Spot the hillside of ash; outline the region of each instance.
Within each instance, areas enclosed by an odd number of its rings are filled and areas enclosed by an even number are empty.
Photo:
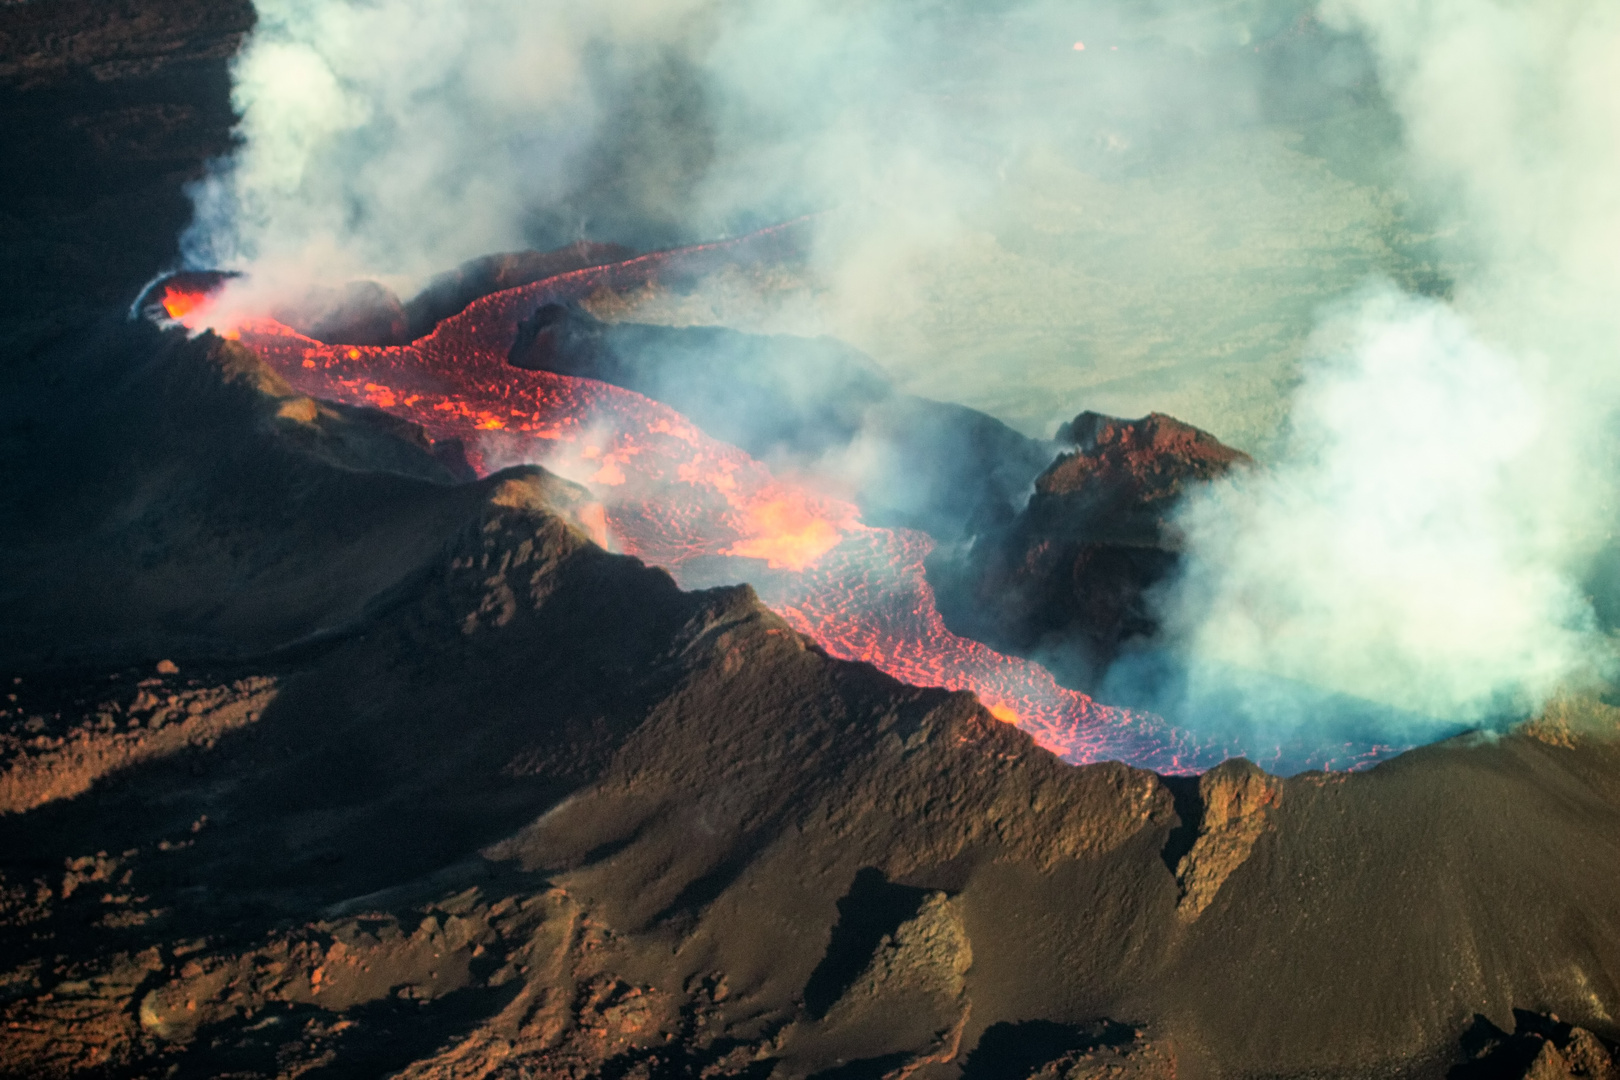
[[[421,434],[378,414],[298,398],[245,348],[109,317],[51,355],[49,380],[12,388],[60,422],[3,448],[30,483],[6,489],[0,515],[8,574],[0,601],[0,661],[10,674],[0,747],[0,1073],[10,1076],[567,1076],[986,1077],[1415,1075],[1605,1075],[1620,949],[1620,754],[1612,709],[1569,701],[1530,730],[1497,741],[1438,744],[1363,774],[1275,778],[1235,761],[1194,780],[1167,780],[1117,764],[1067,767],[965,694],[906,687],[864,665],[830,660],[740,587],[683,594],[663,572],[597,548],[572,518],[585,493],[532,467],[459,482]]]

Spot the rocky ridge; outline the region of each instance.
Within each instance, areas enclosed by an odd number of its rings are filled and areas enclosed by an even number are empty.
[[[930,571],[937,582],[942,611],[954,629],[1020,655],[1039,655],[1061,679],[1089,689],[1126,647],[1152,639],[1158,625],[1147,598],[1152,587],[1175,572],[1181,544],[1173,517],[1183,495],[1252,462],[1248,456],[1219,442],[1214,436],[1161,413],[1129,421],[1085,411],[1058,431],[1058,454],[1036,479],[1027,501],[1011,520],[981,532],[964,554],[948,553]]]
[[[178,617],[142,622],[143,593],[108,594],[96,617],[30,618],[40,633],[6,647],[17,699],[5,717],[18,800],[1,818],[1,1073],[20,1076],[570,1075],[581,1076],[1305,1076],[1329,1067],[1436,1075],[1471,1060],[1463,1039],[1476,1012],[1510,1029],[1514,1008],[1553,1011],[1604,1037],[1619,887],[1589,860],[1620,834],[1613,718],[1599,706],[1568,703],[1535,735],[1420,750],[1363,775],[1276,779],[1235,761],[1188,786],[1114,764],[1068,768],[965,695],[903,686],[863,665],[829,660],[741,587],[682,594],[664,573],[597,548],[580,519],[585,493],[534,468],[461,484],[392,420],[288,397],[247,352],[206,336],[190,343],[132,326],[76,358],[94,371],[108,352],[136,376],[117,403],[150,438],[124,482],[189,519],[164,539],[165,560],[192,577],[224,549],[250,553],[199,637]],[[399,554],[387,573],[350,579],[333,632],[287,639],[258,629],[326,617],[296,583],[305,563],[264,558],[289,522],[163,491],[224,481],[252,482],[253,502],[326,523],[299,541],[322,564],[354,541]],[[112,581],[147,549],[104,541],[133,518],[116,498],[32,511],[36,535],[101,514],[100,546],[51,545],[75,573]],[[60,578],[37,562],[33,587],[8,587],[14,612],[55,594]],[[121,430],[102,421],[106,453],[124,455]],[[162,403],[180,420],[154,427],[144,418]]]

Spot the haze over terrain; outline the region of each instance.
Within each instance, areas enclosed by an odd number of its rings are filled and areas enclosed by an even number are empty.
[[[818,215],[804,273],[713,281],[692,295],[649,294],[612,317],[832,335],[866,349],[907,390],[984,409],[1038,437],[1083,408],[1128,414],[1168,410],[1255,454],[1265,469],[1218,483],[1186,506],[1183,573],[1155,596],[1162,632],[1150,647],[1192,673],[1158,708],[1194,710],[1257,677],[1366,699],[1410,715],[1417,737],[1526,716],[1559,688],[1587,682],[1612,661],[1587,600],[1587,579],[1614,517],[1611,426],[1617,212],[1610,185],[1620,124],[1603,73],[1620,52],[1615,15],[1586,5],[1333,2],[821,5],[802,3],[557,4],[538,11],[411,0],[368,6],[262,0],[258,24],[232,69],[242,145],[194,190],[198,215],[183,244],[195,267],[247,270],[228,301],[245,310],[294,301],[314,285],[370,275],[407,294],[435,271],[490,250],[590,239],[647,247],[718,236],[805,214]],[[1245,693],[1246,725],[1296,727],[1312,706],[1288,693]],[[1136,688],[1142,665],[1128,656],[1114,683]]]
[[[1115,5],[674,5],[651,15],[628,3],[550,8],[547,15],[268,4],[235,76],[247,147],[204,194],[188,246],[199,265],[248,265],[292,290],[315,278],[375,274],[402,288],[486,250],[562,244],[581,235],[644,247],[700,239],[804,213],[826,211],[809,288],[664,313],[669,320],[720,319],[839,335],[868,350],[918,392],[979,407],[1045,436],[1075,400],[1127,415],[1163,408],[1251,450],[1275,438],[1298,354],[1318,307],[1374,272],[1429,291],[1446,286],[1426,221],[1415,218],[1394,158],[1400,131],[1360,37],[1324,27],[1302,3],[1139,7]]]

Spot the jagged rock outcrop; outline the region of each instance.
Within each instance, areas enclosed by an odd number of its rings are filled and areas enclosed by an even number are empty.
[[[1513,1032],[1507,1033],[1480,1016],[1461,1040],[1469,1059],[1450,1074],[1457,1080],[1486,1080],[1495,1076],[1517,1080],[1615,1080],[1620,1077],[1620,1068],[1610,1047],[1587,1029],[1561,1021],[1557,1015],[1515,1009]]]
[[[1283,783],[1243,759],[1233,759],[1203,774],[1197,781],[1199,809],[1195,841],[1175,867],[1180,896],[1177,906],[1178,914],[1187,921],[1194,920],[1208,907],[1227,878],[1248,858],[1257,840],[1269,825],[1267,813],[1280,802]]]
[[[1207,433],[1160,413],[1129,421],[1085,411],[1059,431],[1057,442],[1064,448],[1037,478],[1026,505],[1010,523],[981,533],[965,556],[931,567],[943,611],[953,628],[1009,651],[1039,655],[1063,678],[1079,686],[1090,686],[1130,641],[1151,637],[1158,626],[1145,598],[1149,589],[1174,571],[1180,545],[1172,520],[1185,493],[1251,460]]]
[[[1139,1032],[1131,1041],[1072,1053],[1047,1064],[1030,1076],[1028,1080],[1174,1080],[1178,1076],[1175,1055],[1169,1047],[1146,1040]]]
[[[917,912],[879,940],[865,967],[818,1022],[790,1031],[783,1047],[790,1053],[820,1052],[840,1057],[889,1061],[884,1076],[900,1078],[927,1064],[950,1062],[957,1057],[971,1006],[964,977],[972,966],[973,954],[962,917],[943,891],[926,894]]]

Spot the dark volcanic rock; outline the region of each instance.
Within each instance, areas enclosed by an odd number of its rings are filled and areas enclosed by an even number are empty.
[[[409,341],[407,315],[397,296],[385,286],[373,281],[354,281],[340,287],[311,290],[296,300],[272,311],[273,317],[307,336],[324,343],[369,346],[401,345]]]
[[[1192,485],[1219,477],[1234,465],[1250,463],[1248,456],[1223,444],[1209,434],[1159,412],[1132,422],[1085,411],[1060,430],[1056,439],[1075,448],[1060,454],[1036,481],[1027,512],[1031,529],[1090,542],[1143,546],[1164,546],[1168,540],[1167,525],[1179,497]]]
[[[1171,520],[1181,497],[1193,486],[1212,480],[1251,460],[1205,432],[1160,413],[1132,421],[1085,412],[1059,430],[1058,441],[1070,445],[1036,479],[1026,507],[1005,527],[980,536],[965,557],[930,568],[938,583],[942,609],[953,628],[1012,652],[1037,653],[1064,679],[1089,687],[1131,639],[1150,637],[1157,627],[1144,595],[1176,567],[1178,542]]]
[[[966,1076],[1439,1075],[1477,1056],[1460,1043],[1476,1013],[1505,1029],[1516,1006],[1552,1009],[1601,1038],[1613,1037],[1620,933],[1620,755],[1612,709],[1571,709],[1526,736],[1425,748],[1360,775],[1275,780],[1238,761],[1188,786],[1115,764],[1068,768],[966,695],[906,687],[863,665],[831,661],[741,587],[682,594],[665,573],[600,550],[579,526],[581,490],[529,468],[458,486],[409,430],[289,395],[252,354],[224,342],[125,325],[53,366],[66,377],[28,390],[35,407],[82,420],[6,450],[26,484],[0,504],[6,602],[8,693],[0,721],[0,1076],[288,1076],[315,1070],[444,1078],[474,1076],[876,1075],[926,1069]],[[1571,1032],[1550,1042],[1565,1065],[1610,1051]],[[1012,1044],[1029,1045],[1022,1073],[995,1067]]]
[[[920,529],[950,543],[1008,522],[1035,475],[1050,457],[1050,446],[973,409],[900,393],[869,357],[832,339],[752,335],[715,327],[673,327],[601,322],[573,305],[549,304],[521,324],[509,357],[516,366],[602,380],[637,391],[676,408],[710,435],[734,444],[763,461],[791,468],[813,466],[816,472],[842,481],[868,524]]]
[[[175,264],[180,234],[192,211],[181,185],[201,175],[206,161],[228,151],[232,123],[227,62],[255,18],[249,0],[40,0],[0,5],[0,128],[6,140],[0,166],[0,360],[14,364],[40,342],[83,320],[95,309],[128,304],[153,273]]]
[[[813,1074],[854,1062],[873,1074],[965,1061],[964,1075],[994,1077],[997,1041],[1038,1021],[1056,1032],[1022,1075],[1315,1074],[1331,1067],[1437,1076],[1467,1057],[1456,1048],[1474,1012],[1505,1025],[1514,1005],[1544,1001],[1604,1036],[1617,1001],[1604,960],[1620,950],[1618,748],[1578,734],[1596,721],[1571,714],[1533,737],[1424,749],[1361,776],[1278,780],[1234,762],[1186,788],[1116,764],[1068,768],[964,695],[905,687],[862,665],[830,661],[741,588],[682,594],[664,573],[598,549],[572,520],[582,493],[534,468],[457,486],[409,429],[291,395],[244,349],[128,325],[56,366],[71,377],[32,391],[35,404],[110,402],[10,453],[22,476],[49,476],[53,490],[10,489],[3,507],[7,597],[12,701],[0,713],[1,1074],[18,1076],[287,1075],[321,1062],[444,1078],[500,1068],[537,1075]],[[1573,1034],[1552,1047],[1565,1060],[1597,1053]]]
[[[962,694],[905,687],[868,667],[828,660],[742,588],[682,594],[666,574],[596,548],[568,518],[580,492],[534,468],[451,487],[407,438],[390,454],[368,441],[322,430],[321,403],[283,396],[273,375],[229,343],[167,335],[122,390],[126,407],[184,392],[184,411],[237,430],[241,454],[189,421],[158,426],[121,479],[167,506],[166,574],[207,573],[224,612],[194,608],[211,641],[166,612],[128,637],[130,596],[106,588],[107,611],[51,621],[30,611],[33,635],[6,653],[29,701],[5,712],[0,924],[35,930],[0,940],[7,990],[0,1073],[59,1077],[105,1067],[120,1075],[259,1073],[324,1056],[455,1076],[454,1061],[512,1059],[541,1076],[660,1062],[778,1061],[791,1076],[813,1073],[855,1053],[900,1064],[952,1058],[969,1020],[966,977],[974,956],[956,889],[963,867],[994,852],[1036,868],[1117,849],[1170,814],[1171,801],[1152,776],[1117,765],[1074,771]],[[824,932],[863,867],[922,896],[875,940],[859,938],[817,1017],[802,1014],[801,993],[826,958]],[[276,541],[269,518],[173,485],[231,473],[270,509],[299,501],[301,557],[330,565],[358,539],[382,564],[313,606],[301,564],[257,555]],[[114,500],[67,509],[102,542],[60,556],[84,581],[121,580],[145,561],[140,545],[109,544],[130,510]],[[293,651],[243,632],[247,614],[318,630],[334,604],[359,616]],[[755,924],[754,896],[769,896],[775,924],[815,929],[763,942],[736,927]],[[118,666],[139,646],[180,660],[136,673]],[[69,651],[94,677],[33,664]],[[232,579],[219,579],[217,547],[239,550]],[[198,657],[204,649],[237,654],[230,669]],[[45,596],[74,583],[56,576],[36,587]],[[35,507],[33,530],[64,521]],[[18,891],[40,867],[52,884]],[[90,450],[120,455],[116,436]]]
[[[404,305],[407,321],[406,340],[413,340],[430,332],[439,322],[456,314],[482,296],[527,284],[560,274],[630,258],[634,253],[631,249],[615,244],[579,241],[549,252],[525,251],[494,254],[470,260],[453,270],[437,276],[418,294]]]

